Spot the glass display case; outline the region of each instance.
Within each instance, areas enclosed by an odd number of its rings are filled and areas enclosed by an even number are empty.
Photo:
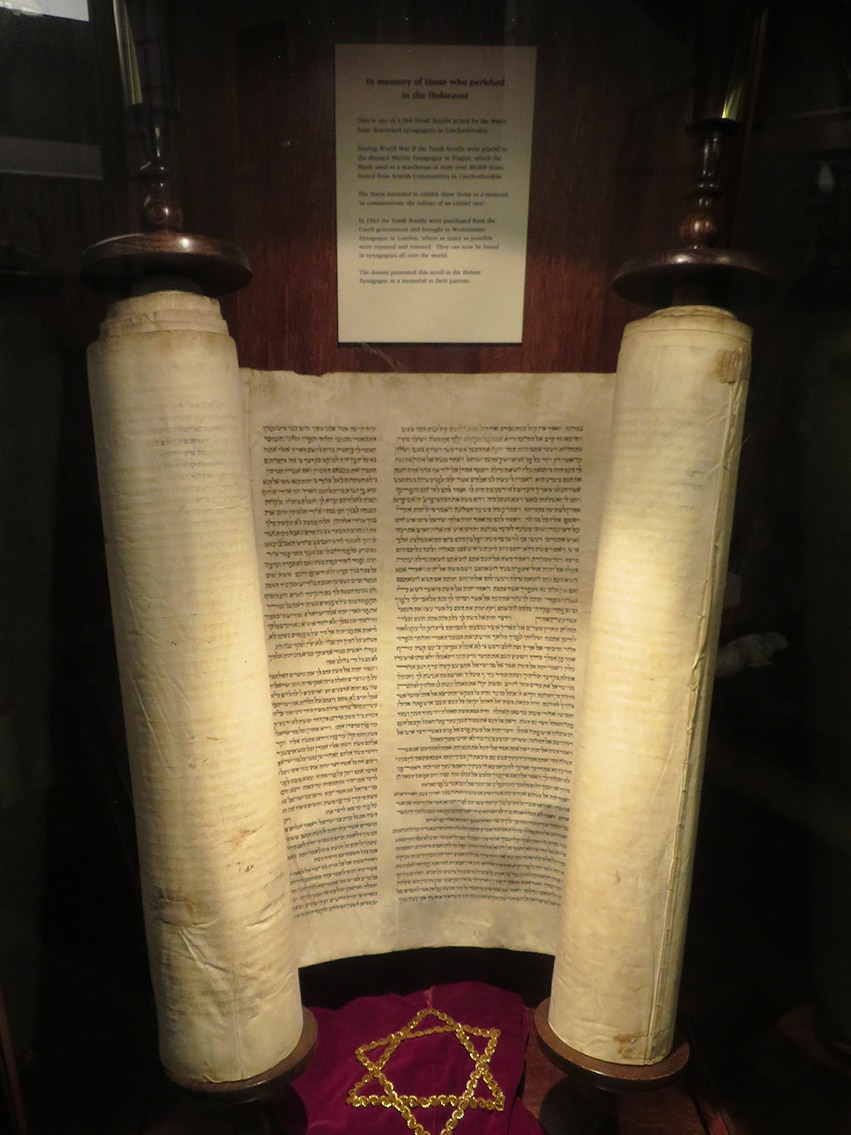
[[[719,639],[679,1002],[679,1019],[692,1050],[688,1071],[672,1086],[616,1102],[617,1129],[767,1135],[845,1132],[851,1117],[851,819],[849,662],[849,360],[851,116],[849,17],[841,0],[715,6],[674,0],[400,2],[182,0],[154,6],[173,78],[168,110],[169,164],[186,231],[239,247],[251,265],[252,282],[221,297],[221,306],[242,367],[301,375],[593,375],[614,373],[625,326],[649,311],[610,288],[622,265],[673,249],[700,170],[691,123],[707,69],[725,53],[705,32],[710,15],[747,14],[750,97],[723,149],[718,242],[765,262],[777,287],[735,311],[753,330],[753,355]],[[146,155],[139,119],[126,114],[112,4],[90,0],[86,14],[29,3],[0,9],[3,124],[0,128],[0,287],[3,317],[0,341],[0,593],[0,981],[5,1009],[3,1131],[181,1132],[207,1122],[166,1083],[159,1065],[121,695],[115,653],[85,355],[109,303],[80,280],[81,256],[101,240],[140,229],[137,172]],[[523,308],[519,341],[351,339],[338,336],[338,181],[335,49],[356,44],[428,47],[535,48],[525,247],[519,270]],[[305,965],[300,972],[302,1003],[325,1013],[363,995],[404,994],[456,981],[483,981],[519,994],[531,1012],[550,992],[552,952],[458,945],[408,949]],[[545,1131],[590,1121],[587,1102],[531,1043],[524,1098]],[[305,1125],[286,1099],[275,1122]]]

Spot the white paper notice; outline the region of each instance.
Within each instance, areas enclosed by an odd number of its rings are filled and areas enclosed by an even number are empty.
[[[338,45],[336,49],[336,124],[339,341],[344,342],[521,342],[522,338],[529,180],[534,94],[535,48],[529,47]]]

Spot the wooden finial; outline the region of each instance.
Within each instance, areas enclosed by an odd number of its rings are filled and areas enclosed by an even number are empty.
[[[176,189],[174,172],[167,155],[167,111],[161,107],[147,107],[143,105],[134,107],[138,129],[146,154],[146,160],[137,172],[143,195],[141,217],[142,228],[148,232],[180,232],[183,227],[183,212]]]
[[[724,121],[695,124],[690,129],[697,141],[698,172],[696,181],[687,194],[689,209],[680,224],[678,234],[683,247],[698,249],[715,247],[722,235],[722,219],[720,215],[720,203],[723,192],[720,172],[726,144],[731,127]]]
[[[167,0],[114,0],[117,47],[121,64],[125,102],[137,128],[145,160],[138,173],[142,199],[139,231],[110,238],[87,248],[82,257],[82,278],[91,287],[119,295],[164,288],[189,289],[215,297],[237,289],[251,281],[252,274],[246,255],[235,245],[212,237],[183,233],[183,217],[167,140],[171,114],[169,91],[171,87],[167,56]],[[137,55],[133,21],[143,30],[144,53]]]
[[[628,262],[613,276],[612,289],[625,299],[654,308],[683,303],[706,303],[734,310],[763,303],[777,291],[778,282],[770,270],[757,257],[722,246],[725,235],[724,200],[727,188],[725,170],[728,147],[745,112],[761,10],[759,0],[751,0],[737,8],[737,0],[705,1],[702,39],[697,46],[698,61],[692,122],[687,129],[695,141],[697,175],[687,195],[688,209],[677,230],[682,247]]]

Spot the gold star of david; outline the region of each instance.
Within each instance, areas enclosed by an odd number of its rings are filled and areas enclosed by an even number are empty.
[[[357,1060],[366,1068],[366,1073],[349,1092],[347,1102],[353,1107],[377,1106],[396,1109],[406,1122],[407,1127],[418,1135],[429,1135],[413,1113],[414,1108],[452,1107],[453,1111],[439,1134],[450,1135],[469,1108],[501,1112],[505,1106],[505,1096],[495,1080],[489,1065],[500,1035],[499,1028],[482,1029],[461,1024],[445,1013],[431,1007],[419,1011],[407,1025],[386,1037],[361,1045],[356,1051]],[[453,1034],[469,1056],[473,1066],[462,1094],[443,1093],[421,1096],[401,1093],[384,1071],[389,1059],[405,1041],[440,1033]],[[379,1093],[360,1095],[360,1091],[374,1081],[383,1090]],[[490,1092],[489,1096],[476,1096],[476,1090],[482,1080]],[[473,1037],[486,1039],[483,1051],[477,1052]],[[429,1018],[435,1018],[440,1024],[420,1027]]]

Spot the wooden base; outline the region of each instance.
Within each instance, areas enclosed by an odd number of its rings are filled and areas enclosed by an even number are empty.
[[[205,295],[214,297],[239,289],[251,280],[252,274],[246,255],[235,245],[209,237],[175,232],[141,232],[122,235],[99,242],[86,250],[82,258],[82,279],[91,287],[125,296],[144,289],[145,281],[153,278],[165,281],[190,281]]]
[[[626,1065],[594,1059],[574,1049],[559,1038],[549,1024],[549,999],[545,999],[537,1008],[534,1019],[540,1045],[552,1063],[562,1071],[577,1073],[590,1083],[603,1091],[614,1092],[645,1091],[663,1087],[670,1083],[684,1070],[689,1058],[689,1043],[681,1036],[676,1037],[672,1052],[663,1060],[650,1065]]]
[[[653,257],[633,260],[621,267],[612,279],[612,289],[624,299],[656,309],[676,304],[707,304],[724,308],[736,314],[761,305],[773,298],[779,290],[779,281],[761,260],[748,254],[728,249],[702,248],[687,248],[663,252]]]
[[[197,1099],[201,1096],[210,1102],[220,1101],[227,1104],[246,1104],[269,1098],[290,1083],[302,1072],[313,1055],[317,1040],[317,1023],[310,1010],[303,1009],[303,1029],[298,1043],[292,1053],[277,1065],[265,1072],[241,1081],[215,1083],[186,1079],[165,1070],[172,1083],[182,1090],[190,1093]]]

